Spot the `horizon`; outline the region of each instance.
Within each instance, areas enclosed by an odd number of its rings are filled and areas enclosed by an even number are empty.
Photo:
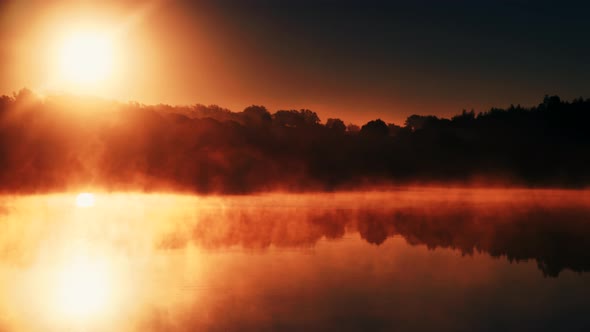
[[[62,98],[85,102],[98,101],[108,103],[116,103],[122,105],[138,105],[142,107],[155,107],[162,106],[169,107],[173,109],[194,108],[219,108],[220,111],[228,111],[232,113],[239,113],[252,106],[261,106],[267,109],[266,105],[256,103],[246,106],[240,110],[230,109],[219,103],[208,104],[200,103],[185,104],[149,103],[143,103],[137,100],[121,100],[97,95],[87,94],[78,94],[66,91],[49,93],[41,93],[27,87],[23,87],[20,89],[16,90],[9,94],[0,94],[0,97],[16,98],[22,92],[30,91],[37,98],[42,101],[53,98],[62,99],[59,101],[64,101]],[[555,97],[560,98],[561,102],[569,103],[577,101],[584,101],[590,99],[583,96],[579,96],[569,99],[562,99],[557,95],[552,95],[547,94],[539,97],[537,103],[534,102],[529,105],[518,103],[512,103],[508,105],[493,105],[489,108],[480,110],[463,108],[445,115],[437,115],[429,113],[426,111],[409,114],[408,117],[415,115],[424,116],[435,116],[440,119],[445,119],[449,120],[456,116],[460,115],[464,112],[473,112],[477,116],[495,109],[507,109],[511,107],[530,109],[537,107],[543,103],[543,98]],[[407,118],[397,121],[388,121],[388,119],[379,117],[375,118],[370,118],[361,123],[350,121],[335,114],[331,117],[323,116],[322,113],[308,107],[296,108],[286,109],[282,108],[278,109],[269,109],[271,114],[284,110],[294,110],[296,111],[308,109],[319,115],[320,123],[326,124],[329,119],[339,119],[343,121],[348,125],[358,125],[359,127],[373,120],[381,120],[388,124],[393,124],[404,127]]]
[[[184,331],[347,331],[453,332],[590,331],[590,60],[590,0],[0,0],[0,332],[63,331],[179,332]]]
[[[277,190],[303,192],[361,189],[383,186],[420,184],[465,185],[480,184],[494,186],[525,187],[584,188],[590,185],[590,171],[583,166],[589,161],[584,152],[590,141],[587,126],[590,114],[590,99],[561,100],[559,96],[545,96],[538,105],[527,108],[517,105],[477,113],[464,111],[449,118],[426,115],[411,115],[403,123],[397,124],[375,119],[359,125],[349,124],[338,118],[321,119],[314,111],[307,109],[270,111],[263,106],[252,105],[237,113],[217,106],[195,105],[191,106],[147,105],[65,95],[39,99],[31,90],[21,90],[16,95],[0,97],[0,149],[4,171],[0,176],[0,190],[7,192],[53,192],[90,186],[110,190],[178,191],[199,194],[250,194]]]
[[[586,60],[590,48],[579,42],[590,27],[583,14],[590,8],[587,3],[567,1],[557,6],[550,1],[478,2],[455,1],[448,3],[421,1],[415,3],[372,1],[362,5],[353,1],[337,2],[325,1],[281,2],[256,0],[248,5],[230,1],[170,1],[78,3],[67,1],[45,2],[33,0],[24,2],[8,1],[0,5],[0,36],[3,40],[0,64],[4,76],[0,84],[0,94],[7,94],[24,86],[43,93],[50,91],[83,92],[121,101],[133,100],[145,104],[189,105],[194,103],[215,104],[237,111],[253,104],[262,104],[272,109],[311,109],[326,117],[341,117],[353,123],[364,123],[377,117],[396,124],[411,114],[430,114],[447,117],[463,109],[480,111],[516,104],[531,106],[543,95],[558,95],[567,100],[590,95],[585,79],[590,73]],[[93,65],[65,61],[70,56],[92,57],[92,53],[102,55]],[[74,43],[83,43],[83,34],[91,43],[80,49],[70,49]],[[86,75],[100,75],[91,79],[79,77],[71,70],[81,70]]]

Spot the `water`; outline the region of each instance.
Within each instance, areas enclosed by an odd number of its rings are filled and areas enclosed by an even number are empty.
[[[492,331],[551,330],[588,331],[590,326],[590,194],[584,191],[408,188],[379,192],[354,192],[327,194],[275,194],[227,197],[197,197],[176,195],[95,193],[92,197],[72,194],[0,197],[0,331],[84,331],[305,330]],[[83,196],[85,204],[75,204]]]

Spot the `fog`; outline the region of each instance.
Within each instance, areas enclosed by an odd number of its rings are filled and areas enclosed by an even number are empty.
[[[532,322],[533,312],[521,311],[521,317],[511,317],[511,309],[524,304],[516,292],[487,293],[496,287],[514,287],[514,282],[538,298],[534,310],[550,310],[552,298],[570,296],[566,302],[581,305],[586,297],[571,294],[588,280],[572,276],[589,271],[590,192],[577,190],[547,190],[399,187],[384,191],[373,191],[303,194],[283,193],[229,196],[94,192],[92,204],[77,205],[77,193],[1,197],[0,202],[0,277],[4,296],[0,299],[1,325],[8,330],[50,330],[76,329],[97,330],[219,330],[240,328],[245,330],[314,329],[337,326],[344,330],[389,329],[400,324],[409,329],[428,330],[440,325],[449,330],[483,327],[486,322],[477,312],[485,305],[504,306],[493,314],[511,328],[521,320]],[[561,326],[579,326],[585,322],[574,310],[550,316]],[[430,322],[419,319],[433,310],[445,310],[448,316],[432,316]],[[460,320],[452,318],[455,309],[469,314]]]
[[[247,194],[279,191],[294,192],[357,190],[384,186],[417,184],[440,185],[553,188],[585,188],[590,182],[588,149],[590,144],[587,127],[590,101],[579,99],[570,102],[547,96],[539,106],[527,108],[516,106],[477,113],[466,111],[450,119],[418,115],[410,116],[403,125],[387,124],[378,118],[359,127],[335,118],[322,120],[310,109],[268,111],[264,106],[253,105],[240,112],[234,112],[215,105],[196,105],[184,106],[127,104],[87,97],[63,96],[39,97],[27,89],[16,94],[0,97],[0,191],[7,193],[43,193],[86,190],[92,188],[110,191],[129,191],[213,194]]]

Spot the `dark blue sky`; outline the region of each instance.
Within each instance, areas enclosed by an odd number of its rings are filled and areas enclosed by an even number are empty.
[[[48,13],[64,13],[59,22],[90,20],[100,14],[117,24],[126,27],[130,17],[136,17],[123,42],[129,54],[127,71],[112,97],[120,99],[128,98],[148,103],[190,104],[195,103],[216,104],[238,111],[252,104],[263,104],[271,110],[309,108],[318,113],[321,119],[338,116],[348,122],[362,123],[379,117],[387,121],[399,123],[412,113],[450,116],[466,109],[485,111],[494,106],[503,107],[513,104],[537,105],[545,94],[558,94],[563,98],[590,97],[590,42],[590,1],[424,1],[367,1],[277,0],[123,1],[47,2],[39,0],[18,1],[12,0],[0,5],[0,36],[4,42],[0,48],[0,70],[5,74],[0,82],[1,93],[8,93],[26,86],[36,88],[46,67],[40,60],[48,52],[37,44],[24,42],[51,30],[56,23],[39,24]]]
[[[187,11],[214,17],[238,61],[247,67],[247,62],[254,64],[243,75],[255,75],[253,71],[262,64],[271,69],[272,75],[265,75],[266,68],[256,75],[256,85],[262,90],[266,89],[277,98],[299,96],[302,101],[308,96],[311,104],[333,105],[336,112],[339,102],[377,107],[382,112],[450,114],[469,107],[484,110],[492,105],[505,106],[510,103],[535,104],[546,94],[559,94],[566,98],[590,95],[590,44],[587,39],[590,32],[590,4],[582,2],[562,1],[264,1],[226,1],[209,4],[186,4]],[[345,113],[354,112],[346,108]]]

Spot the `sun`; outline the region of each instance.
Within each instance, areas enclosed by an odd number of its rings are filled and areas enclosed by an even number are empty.
[[[81,193],[76,196],[76,206],[83,208],[91,207],[94,206],[95,200],[94,194],[85,192],[86,193]]]
[[[58,79],[66,85],[81,87],[90,87],[98,85],[108,81],[113,74],[113,70],[115,59],[114,41],[111,35],[107,31],[103,31],[90,29],[78,29],[65,34],[57,43],[56,50],[56,65]]]

